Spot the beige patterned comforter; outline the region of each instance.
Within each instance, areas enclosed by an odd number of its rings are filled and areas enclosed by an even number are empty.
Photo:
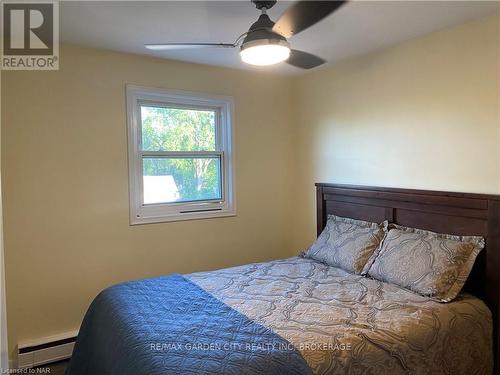
[[[263,325],[272,329],[295,346],[316,374],[491,374],[492,370],[492,324],[490,311],[481,300],[466,294],[449,303],[439,303],[392,285],[349,273],[305,258],[294,257],[289,259],[247,265],[215,271],[185,275],[192,281],[228,305]]]

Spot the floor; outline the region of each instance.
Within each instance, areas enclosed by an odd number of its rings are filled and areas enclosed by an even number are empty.
[[[50,373],[49,371],[48,374],[53,375],[65,375],[65,373],[69,360],[64,360],[66,361],[62,361],[55,363],[47,365],[40,366],[39,368],[44,368],[42,369],[48,368],[50,369]]]

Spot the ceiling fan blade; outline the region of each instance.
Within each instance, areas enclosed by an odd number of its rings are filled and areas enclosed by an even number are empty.
[[[319,57],[309,53],[297,50],[292,49],[290,55],[290,56],[286,62],[291,65],[299,68],[306,69],[311,69],[323,64],[327,61]]]
[[[278,33],[288,38],[308,28],[329,15],[341,6],[348,1],[316,1],[306,0],[304,1],[299,1],[290,6],[278,20],[273,27],[273,31]]]
[[[159,51],[170,50],[184,49],[203,48],[233,48],[237,46],[235,44],[221,43],[166,43],[162,44],[144,44],[147,49]]]

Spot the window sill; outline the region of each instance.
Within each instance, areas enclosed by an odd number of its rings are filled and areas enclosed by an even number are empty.
[[[130,225],[136,225],[158,223],[168,222],[183,221],[193,220],[210,219],[215,218],[236,216],[236,210],[232,209],[232,210],[215,211],[203,212],[197,212],[178,214],[167,215],[157,216],[147,216],[137,217],[135,216],[130,218]]]

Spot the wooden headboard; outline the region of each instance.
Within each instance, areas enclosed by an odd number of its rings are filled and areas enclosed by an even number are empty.
[[[380,222],[384,220],[406,226],[434,231],[440,233],[463,235],[479,235],[485,238],[486,246],[479,255],[464,288],[484,301],[490,309],[493,315],[495,370],[495,374],[499,373],[500,345],[499,336],[500,302],[500,196],[492,195],[432,191],[392,188],[373,187],[317,183],[317,233],[320,234],[324,227],[329,214],[376,222]]]

